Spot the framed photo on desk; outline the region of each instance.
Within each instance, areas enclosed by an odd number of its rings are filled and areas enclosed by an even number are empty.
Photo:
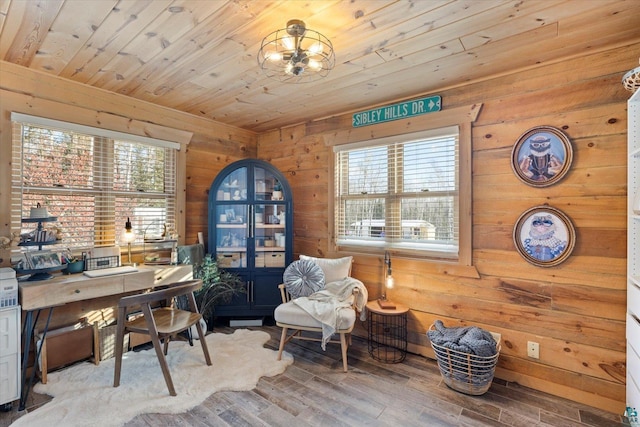
[[[30,267],[30,268],[35,270],[39,269],[43,269],[62,266],[62,264],[58,253],[50,251],[35,251],[31,252],[26,252],[25,256]]]

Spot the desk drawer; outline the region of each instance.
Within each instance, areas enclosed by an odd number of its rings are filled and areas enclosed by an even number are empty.
[[[183,265],[163,266],[154,269],[155,271],[154,286],[160,286],[193,279],[193,266],[184,264]]]
[[[25,311],[54,306],[61,305],[66,303],[123,293],[123,279],[122,275],[117,275],[98,278],[87,278],[81,275],[77,275],[73,277],[62,276],[49,280],[37,282],[24,282],[19,284],[20,300]]]
[[[46,302],[44,306],[55,306],[55,305],[90,299],[122,293],[124,292],[124,279],[123,275],[114,275],[105,277],[88,280],[73,282],[56,284],[51,287],[45,297]]]

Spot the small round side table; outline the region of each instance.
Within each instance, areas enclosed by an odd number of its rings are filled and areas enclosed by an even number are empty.
[[[407,314],[410,308],[397,304],[395,309],[384,309],[380,307],[377,300],[367,302],[366,306],[368,313],[368,352],[373,359],[386,363],[400,363],[405,359],[407,350]]]

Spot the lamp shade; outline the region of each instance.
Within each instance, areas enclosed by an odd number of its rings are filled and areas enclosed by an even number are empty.
[[[292,19],[287,22],[286,28],[276,30],[263,39],[258,55],[258,63],[267,76],[283,82],[300,83],[315,81],[326,77],[335,64],[335,56],[332,44],[328,38],[316,31],[308,29],[302,20]]]

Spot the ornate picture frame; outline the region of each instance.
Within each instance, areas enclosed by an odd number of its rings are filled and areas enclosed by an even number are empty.
[[[511,160],[512,169],[518,178],[526,184],[535,187],[546,187],[555,184],[565,176],[571,165],[573,158],[573,149],[568,137],[559,129],[548,126],[539,126],[530,129],[520,136],[512,149]]]
[[[571,254],[575,245],[576,235],[574,226],[568,216],[560,210],[544,205],[533,207],[522,213],[516,222],[513,232],[513,238],[516,248],[522,257],[531,264],[541,267],[552,267],[564,262]]]

